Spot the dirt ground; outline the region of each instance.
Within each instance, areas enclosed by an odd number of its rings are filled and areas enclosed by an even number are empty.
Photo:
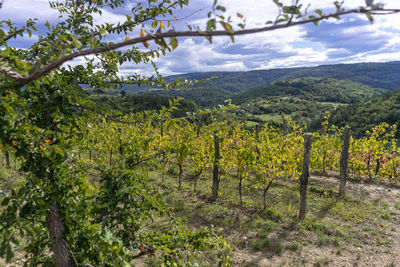
[[[263,252],[251,252],[243,250],[237,250],[233,252],[234,266],[374,266],[378,267],[393,266],[400,266],[400,207],[395,203],[400,203],[400,189],[383,183],[378,184],[347,181],[347,194],[354,197],[363,199],[373,203],[377,201],[387,202],[389,206],[391,220],[388,222],[386,234],[387,239],[391,243],[381,247],[372,242],[363,244],[361,247],[347,244],[340,248],[340,254],[337,246],[319,246],[311,244],[302,247],[296,251],[285,250],[279,255],[269,255]],[[314,185],[318,184],[318,187],[335,188],[339,188],[339,179],[334,177],[312,176],[310,180],[310,185]]]

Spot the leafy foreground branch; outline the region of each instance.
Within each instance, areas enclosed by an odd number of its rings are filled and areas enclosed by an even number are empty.
[[[217,30],[177,31],[159,32],[157,33],[126,40],[122,42],[94,48],[90,48],[85,50],[75,52],[68,55],[65,55],[28,75],[22,75],[5,66],[0,65],[0,71],[10,78],[17,80],[19,86],[23,86],[30,82],[38,79],[46,75],[66,62],[67,62],[79,57],[103,53],[125,47],[154,40],[160,43],[163,48],[169,48],[164,38],[189,37],[206,37],[211,41],[211,37],[222,36],[234,36],[265,32],[311,23],[318,24],[319,21],[326,20],[330,18],[338,18],[341,16],[351,14],[366,14],[371,21],[373,20],[371,15],[385,15],[399,13],[400,9],[387,9],[372,5],[368,7],[363,7],[347,10],[338,8],[337,12],[327,14],[317,13],[321,16],[311,16],[297,21],[293,21],[293,16],[287,18],[287,22],[278,20],[271,26],[250,29],[234,30],[230,24],[222,22],[226,30]],[[298,10],[298,5],[292,8]],[[171,47],[174,48],[174,46],[171,42]],[[294,12],[289,12],[288,13],[297,14]],[[215,26],[215,21],[211,24]],[[213,28],[209,26],[208,28]]]
[[[34,266],[51,264],[53,257],[46,252],[51,244],[53,250],[59,254],[54,255],[57,266],[72,266],[86,264],[97,266],[123,266],[130,265],[134,259],[146,256],[153,256],[162,257],[167,266],[177,263],[184,265],[194,262],[201,262],[205,260],[202,255],[202,251],[214,251],[220,254],[220,265],[229,265],[230,248],[226,243],[207,229],[192,232],[183,227],[180,222],[170,217],[170,213],[162,202],[160,197],[147,183],[143,177],[131,171],[116,168],[104,171],[100,178],[98,190],[92,188],[91,193],[83,197],[78,191],[87,191],[88,184],[84,179],[80,179],[70,170],[68,182],[65,186],[71,187],[76,191],[57,199],[49,200],[42,198],[42,192],[31,193],[33,188],[44,187],[48,186],[38,179],[29,179],[26,184],[4,199],[2,203],[5,207],[0,217],[2,224],[0,229],[3,240],[1,246],[1,252],[6,255],[7,262],[13,258],[13,247],[17,244],[26,250],[26,264]],[[49,228],[49,238],[46,233],[46,228]],[[21,203],[22,198],[26,200]]]

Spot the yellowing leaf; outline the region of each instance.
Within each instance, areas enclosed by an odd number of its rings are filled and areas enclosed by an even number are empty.
[[[13,146],[17,146],[17,141],[13,140],[12,143]]]
[[[225,30],[229,32],[232,32],[233,30],[231,25],[227,23],[225,23],[224,26]]]
[[[131,37],[127,36],[123,39],[126,41],[130,40],[130,38]]]
[[[178,45],[178,42],[176,37],[172,37],[171,39],[170,37],[170,44],[173,50],[175,50]]]
[[[149,46],[149,42],[148,41],[144,41],[143,44],[147,49]]]
[[[243,18],[243,15],[241,13],[237,13],[237,15],[239,18]]]
[[[177,18],[175,14],[174,17],[175,21]]]
[[[54,143],[53,142],[53,140],[49,139],[45,140],[45,143],[50,144]]]
[[[145,35],[144,29],[142,28],[140,32],[140,37],[144,37]]]
[[[163,27],[163,24],[160,20],[159,25],[160,29],[164,28]]]

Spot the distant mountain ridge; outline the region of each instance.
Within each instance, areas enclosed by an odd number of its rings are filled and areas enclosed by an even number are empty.
[[[195,87],[218,87],[227,91],[235,93],[247,91],[270,83],[298,78],[332,78],[340,80],[349,80],[367,85],[371,87],[391,90],[400,89],[400,61],[382,63],[364,63],[346,64],[324,65],[313,67],[304,67],[277,69],[234,72],[203,72],[175,75],[166,77],[166,81],[171,81],[177,78],[181,79],[196,80],[206,79],[214,75],[221,74],[219,77],[194,86]],[[122,90],[131,91],[138,91],[151,88],[149,87],[135,87],[131,88],[129,85],[125,85]]]

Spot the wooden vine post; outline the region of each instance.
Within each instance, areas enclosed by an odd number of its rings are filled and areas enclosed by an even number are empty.
[[[343,145],[341,154],[340,165],[340,181],[339,196],[344,196],[345,194],[346,187],[347,173],[348,162],[349,154],[350,134],[351,129],[350,127],[346,127],[345,129],[343,141]]]
[[[220,157],[220,141],[218,136],[217,135],[218,131],[214,131],[214,157],[213,176],[212,191],[212,195],[211,199],[215,201],[218,197],[219,183],[219,169],[220,161],[219,163]]]
[[[299,219],[301,220],[305,218],[306,211],[307,191],[308,184],[309,178],[309,169],[311,146],[311,139],[312,135],[310,133],[306,133],[304,137],[304,152],[303,161],[302,174],[300,178],[300,200]]]

